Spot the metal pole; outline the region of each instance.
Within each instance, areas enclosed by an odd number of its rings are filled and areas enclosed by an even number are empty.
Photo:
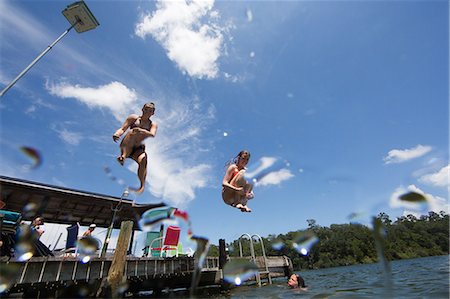
[[[113,212],[113,214],[110,226],[108,228],[104,243],[102,249],[100,258],[101,257],[105,257],[105,256],[109,242],[113,227],[117,212],[121,210],[119,208],[122,202],[123,198],[128,196],[128,190],[125,190],[122,195],[119,202],[115,208],[112,208]]]
[[[112,231],[114,222],[115,220],[116,214],[118,210],[118,206],[120,205],[120,201],[119,204],[115,207],[117,208],[111,209],[115,212],[113,214],[111,223],[109,227],[108,228],[107,232],[103,246],[101,254],[101,257],[104,257],[106,253]]]
[[[74,26],[80,22],[81,21],[78,21],[75,23],[62,34],[50,45],[30,64],[10,83],[1,91],[0,96],[1,97],[22,77],[27,73],[29,69],[35,65],[47,52],[51,50],[53,46],[67,34]]]

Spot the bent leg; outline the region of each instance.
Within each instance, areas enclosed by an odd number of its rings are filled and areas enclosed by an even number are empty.
[[[253,184],[247,182],[244,188],[246,191],[246,197],[248,200],[254,198],[253,188]]]
[[[117,159],[118,161],[123,167],[125,159],[130,155],[132,154],[135,143],[135,138],[133,138],[133,134],[129,133],[125,135],[125,136],[120,144],[120,148],[121,152],[120,156]]]
[[[137,193],[141,193],[144,191],[147,172],[147,155],[145,151],[141,149],[140,149],[136,151],[131,158],[137,162],[138,164],[138,170],[137,175],[139,179],[140,183],[140,187],[138,189],[132,190]]]
[[[247,202],[249,198],[248,194],[252,191],[253,186],[246,181],[244,176],[245,174],[245,170],[240,170],[236,176],[231,180],[230,184],[234,185],[238,187],[243,187],[245,192],[245,194],[243,195],[236,193],[236,203],[235,207],[240,209],[243,212],[251,212],[251,209],[247,207]]]

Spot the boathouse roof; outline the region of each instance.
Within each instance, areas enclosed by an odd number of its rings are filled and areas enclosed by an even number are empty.
[[[120,222],[127,220],[133,220],[135,224],[133,229],[139,229],[136,221],[141,214],[150,208],[164,206],[164,203],[145,205],[135,205],[132,200],[124,198],[121,203],[121,198],[112,196],[66,188],[34,182],[10,177],[0,176],[0,185],[1,199],[6,205],[3,209],[10,211],[22,213],[23,219],[30,221],[37,215],[42,215],[47,223],[71,224],[78,223],[83,226],[88,226],[93,223],[100,227],[108,227],[111,222],[113,214],[113,209],[120,203],[120,209],[115,216],[114,228],[120,228]]]

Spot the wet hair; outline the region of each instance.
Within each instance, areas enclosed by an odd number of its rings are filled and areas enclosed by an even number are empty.
[[[289,281],[291,276],[294,275],[296,276],[297,280],[297,287],[301,288],[305,288],[308,286],[305,283],[305,281],[302,276],[298,275],[300,274],[296,274],[291,270],[289,270],[288,273],[288,281]]]
[[[155,104],[152,102],[148,102],[144,104],[142,110],[143,108],[143,110],[147,108],[151,108],[151,109],[155,110]]]
[[[250,152],[246,150],[243,150],[239,152],[239,153],[233,160],[234,163],[237,163],[239,159],[243,157],[245,155],[249,156],[248,157],[249,160],[251,155]]]
[[[237,164],[239,159],[240,158],[245,155],[249,156],[248,157],[249,160],[251,155],[250,152],[246,150],[243,150],[239,152],[237,156],[230,160],[225,164],[225,168],[232,164]]]
[[[302,276],[301,276],[297,274],[298,287],[305,288],[306,286],[305,282]]]

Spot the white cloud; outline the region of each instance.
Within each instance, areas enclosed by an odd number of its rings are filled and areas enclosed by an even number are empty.
[[[227,28],[220,26],[217,21],[219,15],[217,11],[213,11],[214,0],[170,1],[159,0],[156,4],[157,10],[152,13],[143,16],[135,28],[135,34],[143,39],[149,34],[164,47],[170,60],[174,61],[180,70],[193,77],[213,79],[217,77],[218,71],[218,60],[221,54],[223,35]]]
[[[111,83],[94,88],[90,87],[82,87],[78,85],[72,85],[64,83],[55,84],[51,85],[47,83],[46,87],[51,94],[63,98],[73,98],[85,104],[91,108],[104,108],[109,109],[117,120],[123,122],[128,115],[132,104],[136,104],[137,98],[136,92],[119,82],[111,82]]]
[[[57,132],[59,133],[59,137],[67,143],[71,145],[78,145],[82,139],[82,134],[75,132],[71,132],[65,129],[62,129],[64,130]]]
[[[424,175],[419,178],[419,181],[423,183],[435,186],[443,186],[441,187],[449,186],[449,182],[450,164],[446,166],[441,168],[438,172],[433,173]]]
[[[150,187],[149,191],[155,196],[179,208],[185,208],[195,197],[195,190],[207,186],[212,166],[207,163],[204,152],[199,149],[209,147],[200,138],[203,132],[214,117],[213,108],[202,109],[197,99],[183,99],[179,101],[161,103],[157,108],[157,114],[155,120],[158,125],[157,137],[145,140],[148,157],[148,167],[147,182]],[[137,163],[132,163],[129,168],[134,174],[137,170]]]
[[[248,22],[252,22],[253,20],[253,14],[251,10],[249,9],[248,8],[246,12],[247,20]]]
[[[390,207],[395,208],[404,208],[404,215],[412,214],[418,217],[422,214],[424,214],[429,211],[433,211],[437,213],[444,211],[449,212],[449,207],[448,200],[438,196],[434,196],[426,193],[414,185],[409,185],[406,189],[402,186],[398,187],[392,194],[390,198]],[[426,204],[424,205],[416,203],[406,202],[399,199],[400,196],[411,191],[423,195],[426,199]]]
[[[289,163],[285,162],[283,163],[279,158],[273,157],[263,156],[257,163],[258,166],[253,170],[245,172],[247,179],[251,179],[255,182],[255,186],[276,185],[295,176],[290,171],[287,167],[289,167]]]
[[[266,169],[270,167],[275,164],[275,163],[278,159],[274,157],[262,157],[258,162],[259,164],[257,168],[255,170],[249,171],[246,172],[246,176],[250,178],[256,177],[259,174]]]
[[[259,180],[256,182],[255,186],[277,185],[284,181],[294,177],[294,176],[289,169],[284,168],[282,169],[277,171],[271,172],[264,176]]]
[[[389,151],[387,156],[383,158],[386,164],[396,163],[400,163],[413,159],[420,157],[426,154],[432,150],[432,146],[424,146],[419,144],[416,147],[409,149],[402,150],[396,149]]]
[[[146,149],[149,158],[147,180],[152,194],[180,208],[186,207],[187,203],[195,198],[195,190],[206,186],[207,180],[211,166],[205,162],[201,148],[208,148],[209,145],[204,146],[200,138],[203,131],[215,116],[215,110],[213,106],[204,109],[198,99],[184,99],[176,100],[177,95],[170,95],[171,101],[155,101],[157,108],[156,115],[152,118],[158,125],[158,130],[156,138],[145,139]],[[73,98],[93,108],[108,108],[121,124],[131,112],[140,114],[140,110],[135,111],[131,109],[140,109],[137,102],[137,96],[134,90],[130,90],[120,82],[113,82],[106,85],[91,88],[63,83],[46,87],[52,94],[64,98]],[[57,131],[66,142],[79,142],[81,137],[66,130]],[[129,170],[136,174],[137,171],[137,163],[129,163]]]

